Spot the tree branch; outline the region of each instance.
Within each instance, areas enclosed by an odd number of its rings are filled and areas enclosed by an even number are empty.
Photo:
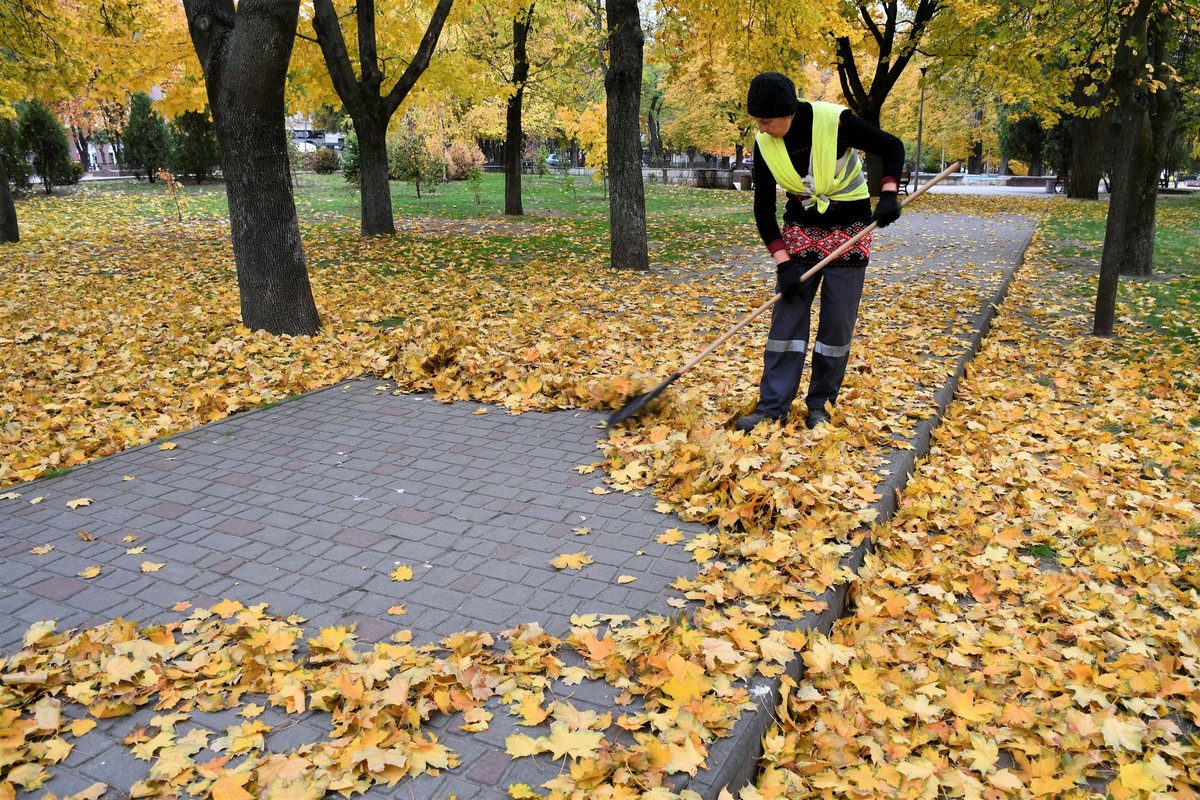
[[[436,8],[416,53],[413,59],[393,88],[383,100],[382,107],[383,113],[390,116],[411,90],[428,65],[452,6],[453,0],[439,0]]]

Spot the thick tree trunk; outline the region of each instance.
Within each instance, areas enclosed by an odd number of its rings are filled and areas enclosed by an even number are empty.
[[[1110,335],[1114,333],[1117,290],[1120,274],[1148,275],[1152,269],[1155,207],[1157,195],[1157,164],[1154,160],[1154,140],[1150,117],[1150,96],[1143,82],[1147,67],[1150,3],[1138,3],[1126,21],[1116,55],[1111,86],[1118,99],[1115,118],[1119,128],[1116,150],[1120,155],[1113,167],[1112,190],[1098,284],[1093,329],[1095,335]]]
[[[297,26],[300,0],[241,0],[235,11],[233,0],[185,0],[184,5],[192,39],[204,72],[209,103],[220,148],[229,206],[233,247],[240,291],[242,321],[248,328],[279,334],[312,335],[321,327],[306,269],[292,189],[284,123],[284,86]]]
[[[0,243],[14,243],[19,241],[19,228],[15,205],[9,185],[8,178],[2,157],[0,157]]]
[[[394,216],[388,172],[386,130],[388,120],[355,119],[354,126],[358,136],[360,164],[361,232],[364,236],[395,234]]]
[[[361,231],[363,235],[394,234],[395,228],[386,158],[386,131],[392,116],[426,70],[454,0],[439,0],[415,54],[387,95],[381,94],[385,76],[380,66],[375,23],[375,0],[359,0],[352,11],[357,21],[360,77],[356,78],[337,13],[331,0],[313,0],[314,27],[334,88],[352,118],[360,146]],[[381,141],[384,153],[382,161],[373,156],[368,164],[367,143]]]
[[[524,90],[530,69],[527,52],[528,35],[533,23],[534,6],[532,3],[524,12],[513,18],[513,73],[511,83],[515,89],[506,103],[505,187],[505,215],[523,216],[522,188],[523,126],[523,104]]]
[[[610,38],[610,62],[605,78],[607,101],[607,139],[608,165],[611,182],[610,211],[610,254],[612,266],[626,269],[649,270],[639,118],[644,39],[637,0],[607,0],[607,20]]]

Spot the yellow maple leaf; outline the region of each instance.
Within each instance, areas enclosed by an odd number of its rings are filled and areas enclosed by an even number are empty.
[[[961,718],[971,722],[986,722],[992,720],[1001,709],[998,705],[989,701],[976,701],[974,690],[968,687],[965,691],[960,691],[951,685],[946,691],[946,707]]]
[[[228,619],[245,609],[245,606],[240,602],[229,599],[226,599],[221,602],[213,606],[210,611],[222,619]]]
[[[96,566],[92,566],[77,573],[77,576],[83,578],[88,579],[93,578],[101,574],[102,570],[101,567]]]
[[[397,605],[390,606],[387,610],[388,615],[401,616],[407,614],[406,608],[402,605]]]
[[[146,573],[156,572],[165,566],[165,562],[157,562],[145,561],[141,563],[140,568],[141,572]]]
[[[576,759],[580,759],[594,756],[604,739],[604,735],[601,731],[581,730],[572,730],[566,725],[557,721],[551,724],[551,733],[547,736],[538,738],[538,743],[551,753],[554,758],[558,759],[568,756]]]
[[[1110,716],[1101,723],[1100,730],[1106,745],[1114,751],[1124,750],[1132,752],[1140,752],[1142,748],[1142,741],[1146,728],[1145,724],[1135,720]]]
[[[542,693],[526,692],[521,693],[519,702],[512,708],[511,713],[521,718],[521,724],[532,727],[539,725],[549,717],[549,712],[543,705],[544,698]]]
[[[528,784],[510,784],[508,788],[508,795],[515,800],[532,800],[543,796],[539,794]]]
[[[573,569],[577,570],[588,564],[593,563],[593,559],[585,552],[581,551],[576,553],[566,554],[561,554],[548,562],[557,569]]]
[[[397,565],[394,570],[390,573],[390,578],[394,581],[407,581],[412,579],[413,573],[411,567],[404,565]]]
[[[545,749],[539,741],[525,734],[515,733],[507,736],[505,740],[507,753],[515,758],[531,756],[544,751]]]
[[[663,683],[662,690],[679,705],[683,705],[691,701],[702,697],[707,687],[706,677],[704,667],[688,662],[676,653],[668,659],[667,668],[672,677]]]
[[[963,751],[963,757],[970,759],[969,764],[970,768],[984,775],[989,774],[994,768],[999,759],[999,746],[996,741],[978,734],[971,734],[970,739],[972,747]]]
[[[161,451],[168,451],[176,449],[177,445],[175,442],[165,442],[160,445],[158,449]]]
[[[78,498],[68,501],[66,505],[73,510],[83,506],[88,506],[92,504],[93,500],[91,498],[84,497]]]
[[[1021,790],[1024,786],[1024,784],[1020,777],[1009,769],[1000,769],[988,778],[988,783],[1000,789],[1013,792]]]
[[[249,782],[250,776],[246,774],[225,774],[211,785],[209,792],[210,800],[254,800],[254,795],[245,790],[244,786]]]
[[[54,546],[48,544],[35,547],[30,550],[31,554],[39,555],[43,555],[48,553],[54,550]]]
[[[66,726],[66,729],[76,736],[82,736],[89,732],[96,727],[97,723],[93,720],[87,719],[79,719],[73,721]]]
[[[622,575],[617,578],[617,583],[622,585],[632,583],[638,579],[634,576],[626,575]]]
[[[684,539],[684,535],[682,531],[677,528],[671,528],[659,536],[656,540],[660,543],[668,545],[675,544]]]

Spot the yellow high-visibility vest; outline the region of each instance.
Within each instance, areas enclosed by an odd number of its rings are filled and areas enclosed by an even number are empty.
[[[831,201],[866,199],[870,197],[865,171],[857,152],[851,147],[843,158],[837,158],[837,135],[840,115],[846,108],[836,104],[812,100],[813,115],[811,148],[807,176],[801,177],[792,163],[783,139],[761,132],[755,137],[758,148],[777,182],[789,193],[809,196],[803,203],[805,209],[816,205],[818,212],[824,213]]]

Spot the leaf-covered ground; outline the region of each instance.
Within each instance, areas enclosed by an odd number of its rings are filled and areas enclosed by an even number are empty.
[[[1143,326],[1141,310],[1161,303],[1147,283],[1126,280],[1120,339],[1090,337],[1094,272],[1055,258],[1053,240],[1036,245],[934,441],[930,454],[907,487],[897,518],[877,531],[878,548],[856,582],[855,613],[837,624],[831,637],[812,639],[803,657],[807,673],[780,710],[780,724],[766,737],[767,767],[759,787],[743,797],[1081,797],[1086,796],[1191,798],[1200,792],[1200,390],[1199,314],[1194,293],[1164,310],[1168,326],[1193,332],[1188,341]]]
[[[103,717],[153,701],[166,712],[129,745],[155,763],[141,796],[317,797],[451,766],[457,759],[421,728],[433,714],[454,712],[486,729],[489,698],[546,733],[509,742],[511,754],[549,753],[572,767],[542,789],[560,797],[670,797],[669,775],[694,770],[748,702],[736,679],[777,673],[794,648],[803,648],[807,675],[780,710],[781,725],[766,741],[768,770],[747,796],[1026,796],[1087,791],[1087,779],[1115,780],[1113,792],[1195,791],[1197,672],[1197,352],[1196,337],[1169,339],[1140,325],[1149,293],[1127,289],[1121,340],[1086,337],[1090,275],[1065,268],[1045,249],[1027,266],[894,522],[874,531],[881,545],[858,584],[858,610],[828,641],[770,629],[805,612],[810,595],[850,578],[837,562],[871,513],[879,449],[927,415],[979,302],[945,279],[870,284],[854,365],[833,427],[810,432],[795,424],[747,437],[726,424],[754,404],[763,323],[696,368],[644,424],[615,430],[604,454],[610,482],[621,488],[650,487],[683,516],[718,524],[719,534],[688,543],[703,571],[676,587],[705,608],[681,618],[634,620],[600,629],[585,619],[563,643],[532,627],[508,632],[502,646],[472,634],[430,649],[395,642],[358,652],[348,631],[328,630],[306,641],[298,622],[229,604],[144,630],[125,624],[66,635],[46,626],[29,632],[26,650],[1,661],[0,798],[39,785],[87,726],[62,712],[68,698]],[[238,300],[224,221],[194,212],[175,223],[146,212],[145,199],[87,192],[21,204],[23,242],[0,249],[2,485],[10,485],[363,372],[390,377],[404,389],[501,404],[514,411],[571,407],[611,409],[659,380],[761,301],[766,271],[734,250],[696,193],[692,215],[654,224],[657,253],[708,253],[641,277],[607,270],[602,227],[585,215],[406,226],[395,239],[362,240],[345,217],[305,226],[305,247],[326,332],[309,340],[277,339],[237,326]],[[251,695],[287,710],[327,709],[336,728],[328,742],[286,755],[264,753]],[[549,681],[586,675],[611,682],[632,707],[617,719],[594,718],[546,695]],[[1046,211],[1046,202],[933,196],[928,210],[997,216]],[[178,713],[240,707],[247,721],[216,742],[183,727]],[[1197,326],[1194,305],[1169,310],[1174,324]],[[620,746],[601,734],[615,725],[629,732]],[[943,331],[921,323],[930,317],[957,321]],[[568,651],[584,663],[578,674],[562,660]],[[734,239],[753,242],[746,216]]]

